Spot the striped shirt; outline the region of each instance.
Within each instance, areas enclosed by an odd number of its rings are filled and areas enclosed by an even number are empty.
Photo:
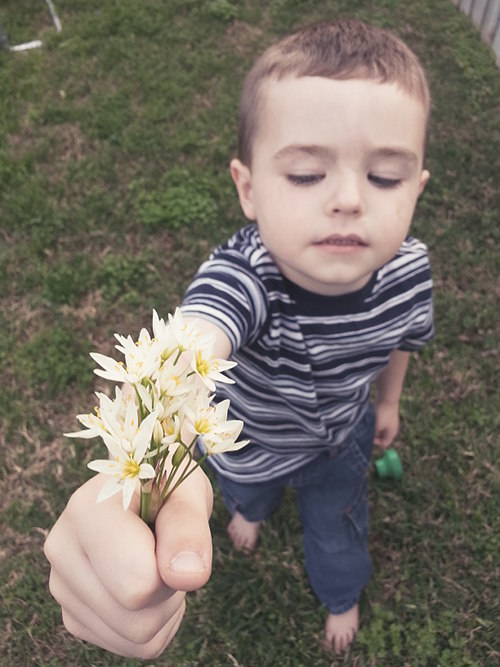
[[[235,481],[250,483],[269,480],[296,470],[321,453],[342,446],[367,406],[371,383],[388,362],[390,353],[395,349],[416,351],[433,337],[432,285],[427,250],[421,241],[408,237],[394,258],[375,273],[367,285],[357,292],[340,296],[324,296],[306,291],[284,277],[263,245],[256,225],[246,225],[226,243],[218,247],[200,268],[185,295],[182,306],[183,314],[208,320],[220,327],[229,337],[232,347],[231,358],[239,364],[228,373],[236,382],[217,386],[217,400],[230,399],[230,418],[244,420],[243,436],[251,443],[239,451],[211,457],[210,462],[217,471]]]

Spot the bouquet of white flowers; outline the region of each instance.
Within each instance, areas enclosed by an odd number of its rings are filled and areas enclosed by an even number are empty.
[[[86,430],[64,434],[69,437],[89,438],[102,437],[109,453],[109,459],[92,461],[87,465],[92,470],[109,475],[111,479],[103,486],[97,500],[101,501],[121,491],[124,509],[128,508],[138,480],[141,494],[140,516],[151,527],[160,508],[177,487],[209,456],[242,448],[248,441],[236,442],[244,422],[237,420],[227,420],[229,399],[213,405],[216,382],[233,382],[221,373],[237,364],[213,357],[213,337],[202,333],[195,323],[184,321],[179,309],[164,322],[153,310],[153,337],[143,328],[137,341],[114,334],[120,345],[114,346],[126,357],[123,363],[96,352],[90,355],[102,367],[95,370],[96,375],[123,384],[123,388],[116,387],[114,400],[103,393],[96,392],[99,402],[94,413],[76,416]],[[193,455],[198,437],[203,439],[205,454],[199,460]]]

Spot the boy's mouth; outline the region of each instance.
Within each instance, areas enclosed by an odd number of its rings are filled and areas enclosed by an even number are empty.
[[[364,247],[367,245],[359,236],[355,235],[346,235],[346,236],[335,234],[327,237],[315,243],[315,245],[345,247]]]

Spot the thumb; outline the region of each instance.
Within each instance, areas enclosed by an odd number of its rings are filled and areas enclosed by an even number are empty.
[[[167,501],[158,514],[155,525],[156,539],[156,554],[159,573],[164,582],[174,590],[191,591],[201,587],[207,582],[211,574],[212,554],[212,543],[209,522],[213,499],[212,487],[206,476],[199,467],[178,488]]]

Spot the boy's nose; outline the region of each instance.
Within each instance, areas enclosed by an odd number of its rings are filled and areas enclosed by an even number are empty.
[[[337,174],[332,180],[332,184],[327,203],[327,211],[328,215],[358,215],[362,210],[362,204],[361,187],[357,175],[353,174]]]

